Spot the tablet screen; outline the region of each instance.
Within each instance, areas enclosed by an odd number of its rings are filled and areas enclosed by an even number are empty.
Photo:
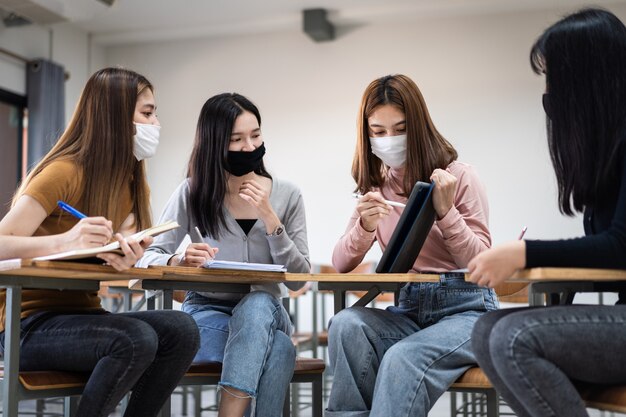
[[[428,235],[434,223],[436,214],[432,202],[432,193],[434,185],[422,182],[417,182],[414,187],[386,248],[376,269],[376,273],[405,273],[411,270]]]

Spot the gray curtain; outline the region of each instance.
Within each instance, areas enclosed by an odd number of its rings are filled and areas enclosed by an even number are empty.
[[[63,132],[65,121],[65,81],[64,68],[56,63],[42,59],[29,62],[27,66],[27,96],[28,118],[28,164],[29,168],[38,162],[51,148]]]

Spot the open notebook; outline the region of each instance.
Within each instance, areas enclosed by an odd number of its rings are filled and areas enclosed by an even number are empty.
[[[22,265],[22,260],[18,258],[14,259],[11,259],[0,261],[0,271],[10,270],[15,269],[19,269]]]
[[[118,241],[116,241],[103,246],[83,249],[72,250],[55,254],[33,258],[34,261],[59,260],[69,260],[74,259],[89,258],[101,253],[114,253],[123,254]],[[127,239],[132,239],[139,241],[148,236],[155,236],[173,229],[180,227],[176,221],[170,221],[141,231],[127,237]]]
[[[212,269],[219,269],[242,270],[254,271],[277,272],[286,272],[284,265],[272,264],[253,263],[241,262],[228,261],[212,260],[208,260],[204,265],[205,268]]]

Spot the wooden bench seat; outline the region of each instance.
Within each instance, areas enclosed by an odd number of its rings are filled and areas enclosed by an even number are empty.
[[[222,369],[222,363],[216,362],[209,362],[211,363],[193,364],[191,366],[185,375],[186,377],[203,376],[220,376]],[[325,369],[325,365],[323,361],[319,359],[298,357],[296,361],[296,366],[293,374],[302,374],[323,372]]]
[[[24,399],[30,399],[60,397],[75,395],[80,395],[89,377],[89,373],[59,371],[28,371],[19,373],[20,389],[24,394],[19,396]],[[313,383],[313,416],[322,416],[322,394],[321,390],[322,374],[326,368],[323,360],[314,358],[306,358],[298,357],[292,380],[295,383]],[[216,363],[193,364],[178,385],[206,385],[215,384],[219,381],[222,369],[222,363]],[[284,415],[288,416],[290,411],[286,403]],[[4,375],[4,369],[0,366],[0,380]]]
[[[71,388],[80,388],[84,386],[90,374],[74,372],[50,371],[30,371],[20,373],[19,379],[25,390],[34,391],[53,390]],[[582,384],[577,387],[588,407],[608,411],[626,413],[626,385],[616,386],[609,386]],[[470,369],[452,385],[450,389],[494,389],[482,370],[478,366]],[[212,377],[219,378],[221,371],[221,363],[193,364],[184,378]],[[323,372],[325,367],[322,360],[309,358],[298,358],[294,375],[317,374]],[[0,378],[3,378],[3,368],[0,368]]]
[[[626,413],[626,385],[613,386],[609,386],[586,384],[578,384],[577,388],[588,407],[606,411]],[[482,370],[477,367],[473,367],[464,373],[451,387],[451,389],[487,390],[494,388]]]

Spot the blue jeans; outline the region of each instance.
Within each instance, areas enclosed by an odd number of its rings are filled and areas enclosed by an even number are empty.
[[[290,338],[292,328],[289,316],[279,300],[267,292],[257,291],[248,294],[238,302],[210,299],[193,292],[188,293],[182,309],[192,316],[200,329],[201,345],[194,362],[223,362],[220,386],[227,389],[231,387],[246,393],[253,398],[253,405],[257,415],[264,417],[280,416],[288,387],[295,367],[295,348]]]
[[[497,299],[494,292],[466,282],[454,273],[442,277],[439,283],[411,283],[402,288],[398,306],[383,310],[357,307],[344,310],[332,318],[329,328],[329,347],[330,365],[334,378],[325,416],[330,417],[348,416],[353,417],[378,416],[382,417],[425,416],[435,402],[461,374],[476,363],[470,347],[470,335],[475,322],[484,312],[498,308]]]
[[[124,416],[156,416],[188,368],[198,348],[199,342],[198,330],[193,320],[185,313],[174,311],[153,311],[155,312],[74,314],[48,313],[38,316],[36,320],[24,319],[20,359],[20,370],[25,371],[59,370],[91,373],[78,405],[76,417],[103,417],[111,414],[125,394],[133,390]],[[1,333],[0,341],[4,346],[4,333]]]
[[[579,417],[588,416],[585,406],[575,387],[576,381],[600,384],[626,384],[626,356],[623,352],[626,345],[626,305],[612,306],[560,306],[502,310],[484,315],[477,323],[473,332],[472,345],[480,365],[500,394],[519,417],[554,417],[558,416]]]

